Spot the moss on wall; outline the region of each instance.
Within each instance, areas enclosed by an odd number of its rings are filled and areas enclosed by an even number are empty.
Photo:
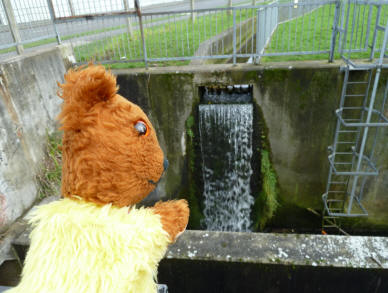
[[[272,165],[271,152],[270,144],[268,140],[268,130],[260,107],[255,103],[253,103],[253,144],[253,153],[251,161],[253,172],[251,179],[251,190],[255,200],[252,210],[251,215],[253,223],[253,231],[259,231],[263,230],[268,220],[272,218],[278,206],[278,202],[279,192],[277,175]]]
[[[198,109],[196,104],[193,108],[192,113],[186,121],[186,140],[187,166],[186,179],[182,193],[189,203],[190,209],[190,215],[188,227],[190,229],[202,229],[201,222],[203,218],[203,197],[202,162],[199,141],[199,133],[197,125]]]

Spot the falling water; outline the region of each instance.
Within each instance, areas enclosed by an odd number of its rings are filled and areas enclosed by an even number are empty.
[[[203,161],[204,201],[204,213],[205,217],[204,222],[208,230],[229,231],[249,231],[251,226],[250,213],[254,200],[251,194],[250,185],[250,178],[252,174],[251,162],[252,150],[252,104],[221,104],[219,105],[199,105],[199,124],[201,144],[201,150]]]

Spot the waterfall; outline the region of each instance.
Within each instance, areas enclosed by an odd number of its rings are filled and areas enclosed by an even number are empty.
[[[254,200],[251,194],[250,185],[250,180],[252,173],[251,163],[252,151],[252,124],[253,108],[251,104],[222,104],[216,105],[199,105],[199,126],[203,164],[204,198],[204,224],[208,230],[229,231],[250,231],[251,226],[250,213]]]

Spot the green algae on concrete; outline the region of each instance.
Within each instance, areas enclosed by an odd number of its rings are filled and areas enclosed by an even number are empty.
[[[198,107],[194,105],[192,113],[186,121],[186,132],[187,138],[186,142],[187,162],[187,170],[185,184],[182,193],[189,203],[190,209],[190,215],[188,227],[190,229],[201,229],[201,222],[204,217],[203,214],[203,186],[201,157],[199,141],[199,133],[197,125],[198,119],[194,118],[198,116]]]

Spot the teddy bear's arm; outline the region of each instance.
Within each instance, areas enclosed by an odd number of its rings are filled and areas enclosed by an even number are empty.
[[[160,215],[163,228],[170,236],[170,241],[175,241],[177,236],[184,231],[188,223],[189,215],[190,211],[189,210],[188,205],[186,200],[170,200],[172,201],[158,202],[152,208],[154,213]]]

